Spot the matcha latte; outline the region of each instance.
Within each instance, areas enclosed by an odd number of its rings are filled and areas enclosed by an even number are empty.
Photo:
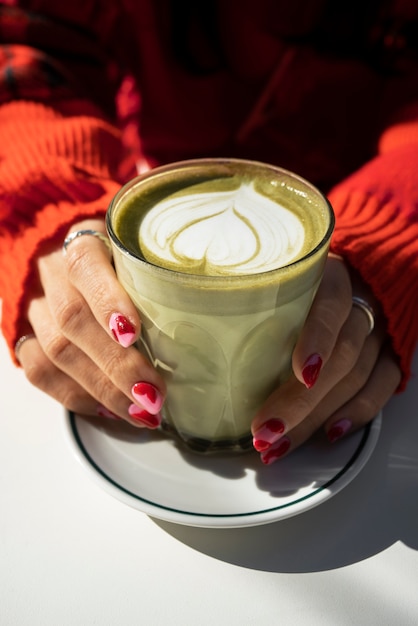
[[[207,159],[179,163],[155,169],[123,186],[112,202],[107,215],[107,226],[114,250],[115,265],[118,277],[139,310],[143,326],[139,348],[144,351],[166,380],[168,393],[163,413],[164,428],[181,438],[189,447],[198,451],[239,451],[251,447],[250,424],[255,414],[271,392],[289,376],[292,350],[321,278],[334,221],[332,210],[322,194],[307,182],[292,173],[264,164],[239,160]]]

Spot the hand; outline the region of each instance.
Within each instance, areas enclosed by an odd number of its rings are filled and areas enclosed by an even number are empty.
[[[149,362],[132,346],[140,332],[140,320],[133,303],[117,281],[107,248],[99,238],[87,234],[72,240],[64,257],[61,245],[38,258],[39,291],[28,303],[27,316],[35,336],[21,345],[18,357],[29,381],[68,408],[82,415],[98,415],[114,419],[122,418],[136,426],[158,427],[161,420],[159,412],[165,395],[164,382]],[[89,220],[74,225],[69,232],[88,228],[105,233],[103,220]]]
[[[401,372],[385,331],[385,321],[377,303],[369,290],[354,273],[349,271],[341,259],[330,256],[327,262],[323,279],[293,354],[293,373],[289,380],[270,396],[253,421],[252,428],[255,448],[260,452],[262,461],[269,464],[284,456],[302,444],[319,428],[324,428],[329,441],[333,442],[345,435],[363,426],[373,419],[395,391],[401,381]],[[352,295],[360,296],[373,307],[376,317],[374,330],[369,334],[369,321],[364,311],[352,304]]]

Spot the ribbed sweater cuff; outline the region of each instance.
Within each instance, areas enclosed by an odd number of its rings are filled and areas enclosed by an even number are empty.
[[[417,253],[418,223],[416,208],[411,205],[409,212],[405,206],[401,211],[398,204],[393,198],[381,199],[376,196],[360,191],[349,190],[342,185],[329,194],[329,198],[336,211],[337,223],[331,246],[332,251],[342,256],[355,268],[370,287],[381,304],[387,320],[387,328],[394,349],[399,358],[402,375],[399,391],[403,389],[411,374],[411,364],[418,336],[418,286],[411,283],[410,276],[418,276],[418,257]]]

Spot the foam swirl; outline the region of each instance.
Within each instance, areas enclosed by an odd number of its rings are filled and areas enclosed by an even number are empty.
[[[140,227],[139,242],[144,257],[150,262],[166,268],[182,272],[211,275],[232,275],[260,273],[284,266],[296,259],[304,244],[304,228],[297,216],[289,210],[255,190],[253,184],[242,183],[239,188],[229,191],[205,191],[179,195],[175,194],[156,204],[145,216]]]

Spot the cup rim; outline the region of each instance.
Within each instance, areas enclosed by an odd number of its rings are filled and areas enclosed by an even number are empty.
[[[170,277],[178,276],[183,281],[206,283],[228,284],[238,281],[255,280],[259,277],[264,279],[276,273],[286,273],[317,254],[331,238],[335,225],[335,216],[333,208],[325,194],[312,183],[294,172],[276,165],[255,160],[224,157],[209,157],[207,158],[189,159],[172,162],[152,168],[134,177],[121,186],[110,202],[106,212],[105,221],[107,233],[113,245],[124,255],[147,267],[153,268],[154,271]],[[116,234],[111,221],[112,212],[127,191],[134,188],[138,184],[156,175],[171,171],[175,169],[184,169],[212,163],[221,164],[244,164],[248,166],[260,167],[289,177],[298,181],[308,188],[324,201],[324,205],[328,211],[329,222],[326,231],[316,246],[301,257],[285,265],[272,269],[251,274],[217,275],[205,275],[179,271],[154,264],[138,254],[134,253],[126,247]]]

